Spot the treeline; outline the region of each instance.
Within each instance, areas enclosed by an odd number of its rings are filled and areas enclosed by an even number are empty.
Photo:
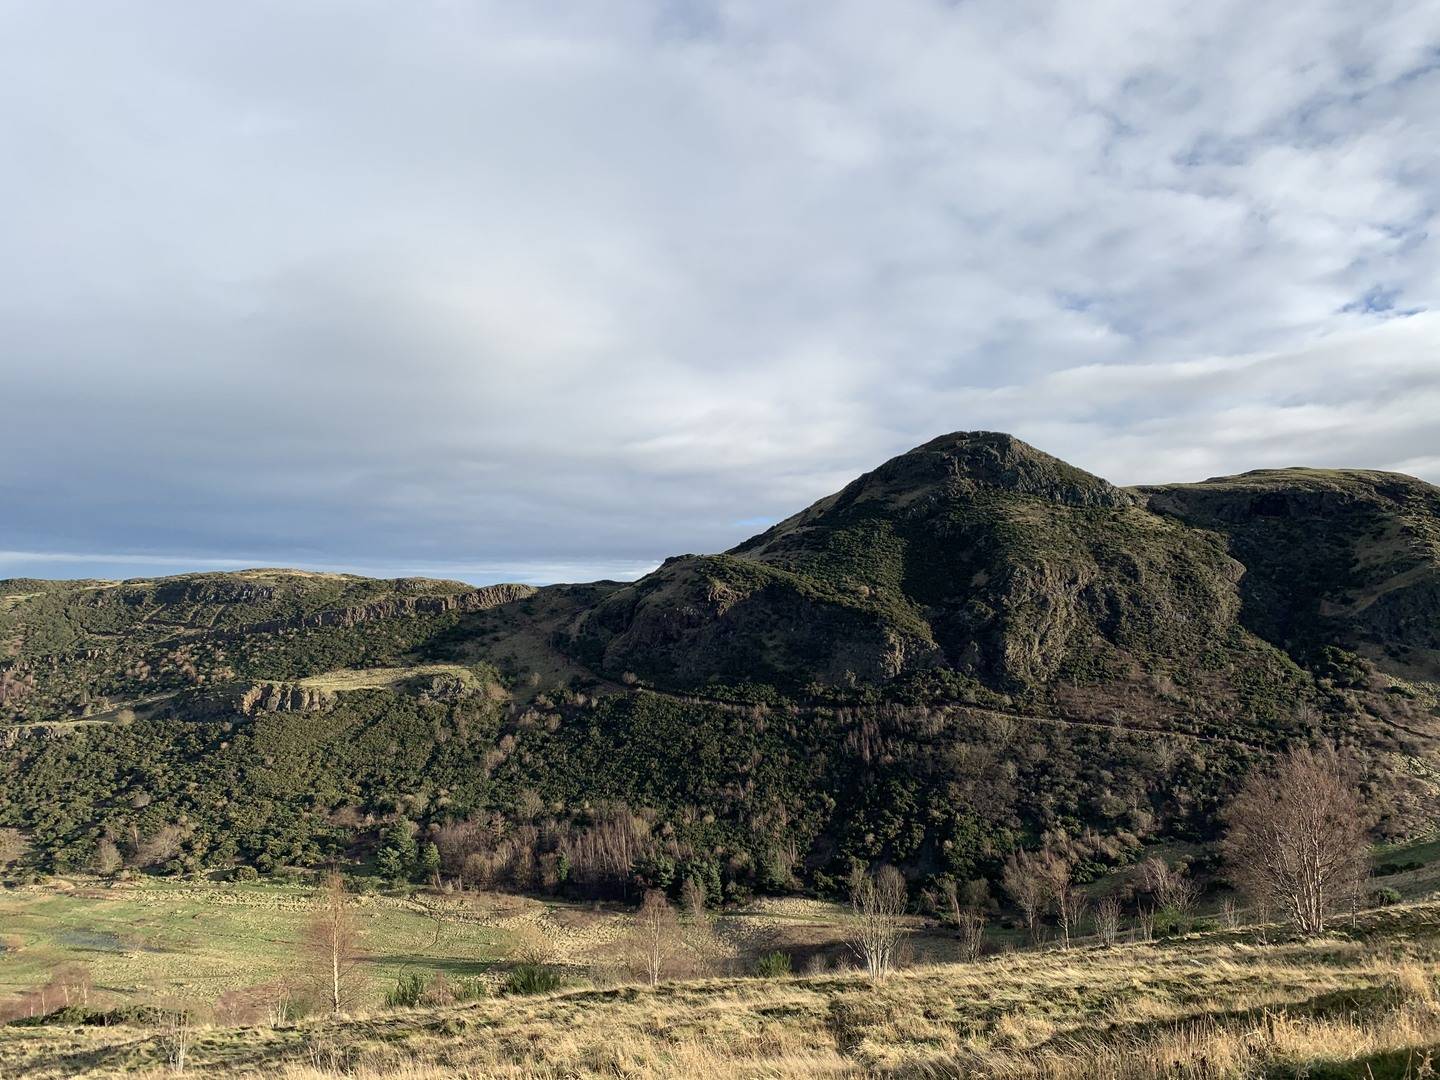
[[[450,701],[382,690],[344,694],[336,708],[317,714],[266,714],[228,721],[190,720],[177,713],[22,742],[0,757],[0,827],[15,830],[26,850],[10,862],[21,872],[122,869],[177,874],[243,866],[263,875],[294,867],[352,866],[386,877],[423,877],[420,848],[433,843],[443,878],[471,886],[631,898],[650,888],[675,890],[694,876],[717,904],[755,891],[842,894],[855,869],[890,863],[923,888],[945,879],[998,881],[1009,856],[1060,835],[1085,848],[1072,862],[1077,880],[1094,878],[1155,837],[1213,840],[1221,808],[1258,752],[1249,745],[1009,717],[975,708],[899,704],[831,707],[681,701],[646,691],[596,698],[569,690],[541,696],[523,710],[479,695]],[[398,868],[383,855],[403,822],[418,847]],[[1403,832],[1405,813],[1389,824]]]

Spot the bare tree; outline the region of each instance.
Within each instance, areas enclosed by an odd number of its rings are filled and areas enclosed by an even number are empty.
[[[178,856],[187,831],[183,827],[175,825],[167,825],[160,828],[142,841],[138,842],[133,858],[134,866],[141,868],[161,865]]]
[[[692,876],[686,878],[681,890],[681,903],[687,915],[693,920],[701,920],[708,921],[709,915],[707,908],[707,895],[704,887],[697,878]]]
[[[1141,905],[1137,911],[1136,932],[1140,940],[1149,941],[1154,938],[1155,909],[1147,905]]]
[[[711,973],[718,965],[721,949],[713,916],[707,908],[707,895],[705,889],[695,877],[688,877],[682,887],[681,899],[684,911],[682,938],[691,955],[693,971],[698,974]]]
[[[981,910],[967,909],[962,912],[959,933],[962,956],[968,960],[977,960],[984,950],[986,916]]]
[[[1067,876],[1063,884],[1057,883],[1052,894],[1052,902],[1062,933],[1062,948],[1069,949],[1072,932],[1078,927],[1084,916],[1088,902],[1085,893],[1071,882]]]
[[[646,894],[633,920],[631,935],[631,952],[636,965],[652,986],[658,985],[664,970],[678,949],[681,939],[679,923],[673,908],[662,891],[652,890]]]
[[[1303,935],[1323,933],[1329,913],[1348,901],[1369,871],[1369,816],[1358,792],[1357,768],[1330,747],[1291,750],[1269,769],[1252,771],[1227,811],[1228,831],[1222,846],[1235,881],[1262,906],[1274,906],[1288,917]]]
[[[849,947],[865,965],[868,975],[875,980],[883,978],[895,965],[908,896],[904,877],[895,867],[886,865],[874,873],[857,876],[852,885],[848,940]]]
[[[308,951],[313,960],[316,981],[322,986],[334,1013],[339,1014],[353,1001],[357,969],[362,959],[360,948],[361,934],[346,892],[343,877],[333,870],[326,876],[307,930],[306,942]]]
[[[1200,894],[1199,886],[1181,864],[1172,867],[1161,858],[1151,857],[1141,864],[1140,870],[1143,886],[1154,896],[1161,909],[1168,909],[1181,918],[1188,919],[1193,911]]]
[[[1054,912],[1062,933],[1062,948],[1069,948],[1072,930],[1082,918],[1086,901],[1084,894],[1073,882],[1070,861],[1057,852],[1046,852],[1041,854],[1035,862],[1035,871],[1043,880],[1043,894]]]
[[[1236,929],[1240,924],[1240,914],[1236,900],[1232,897],[1227,897],[1222,905],[1221,914],[1221,925],[1227,929]]]
[[[96,852],[93,862],[93,867],[96,873],[103,876],[109,876],[119,870],[122,864],[122,858],[116,845],[110,838],[102,838],[97,845]]]
[[[962,927],[963,909],[958,882],[952,878],[946,877],[941,883],[941,894],[944,905],[952,924],[958,930]]]
[[[189,1054],[194,1042],[195,1032],[190,1014],[182,1005],[169,1012],[166,1019],[163,1040],[172,1072],[176,1074],[185,1074],[189,1059]]]
[[[953,878],[946,878],[942,883],[942,897],[950,919],[956,930],[962,957],[968,960],[976,960],[983,950],[986,918],[981,905],[974,902],[978,897],[970,895],[974,890],[967,888],[963,897],[961,887]]]
[[[1121,905],[1118,897],[1111,895],[1103,898],[1096,905],[1094,915],[1095,930],[1101,944],[1107,947],[1113,946],[1118,938],[1121,913]]]
[[[1051,884],[1051,871],[1044,857],[1019,850],[1007,860],[1002,873],[1002,885],[1020,910],[1023,923],[1033,939],[1038,936],[1041,915],[1049,903]]]

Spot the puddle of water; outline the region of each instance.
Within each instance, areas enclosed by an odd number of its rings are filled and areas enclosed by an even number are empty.
[[[112,932],[81,930],[73,930],[60,933],[56,938],[57,942],[68,947],[103,952],[124,952],[125,948],[118,935]]]

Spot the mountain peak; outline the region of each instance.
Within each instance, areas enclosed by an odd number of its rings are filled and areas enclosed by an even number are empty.
[[[839,495],[842,501],[852,489],[909,485],[920,487],[944,487],[950,495],[991,491],[1033,496],[1072,506],[1119,507],[1136,501],[1133,496],[1102,479],[1056,458],[1005,432],[974,431],[945,434],[893,459],[853,483]]]

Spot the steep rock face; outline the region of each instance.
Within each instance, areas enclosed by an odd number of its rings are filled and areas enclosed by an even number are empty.
[[[336,696],[332,693],[317,689],[288,684],[261,684],[250,687],[239,694],[235,704],[235,711],[241,715],[252,716],[261,712],[313,712],[324,711],[334,707]]]

